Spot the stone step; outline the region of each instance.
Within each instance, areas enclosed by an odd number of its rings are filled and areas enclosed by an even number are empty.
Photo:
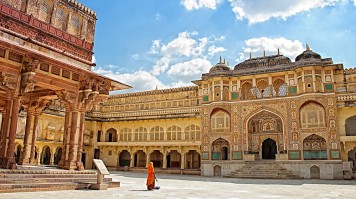
[[[15,183],[13,184],[22,183],[40,183],[59,182],[96,182],[97,180],[97,178],[96,177],[92,178],[66,178],[60,177],[62,178],[0,178],[0,184]],[[110,182],[113,180],[110,178],[104,178],[104,182]]]
[[[88,189],[90,185],[89,183],[72,183],[66,182],[68,183],[38,183],[32,184],[24,183],[26,184],[19,183],[21,184],[0,184],[0,193],[19,192],[27,192],[46,191],[50,191],[69,190],[84,189]]]

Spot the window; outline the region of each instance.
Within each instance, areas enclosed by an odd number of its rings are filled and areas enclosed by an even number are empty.
[[[302,107],[301,112],[301,120],[302,128],[310,128],[325,127],[325,120],[324,116],[325,114],[324,109],[322,106],[315,103],[310,103]]]
[[[164,140],[164,131],[162,127],[156,126],[152,128],[151,129],[150,136],[150,140]]]
[[[134,140],[137,141],[147,141],[147,129],[143,127],[140,127],[136,129],[135,132],[135,136]]]
[[[122,130],[121,128],[120,135],[120,141],[132,141],[131,137],[132,137],[131,131],[132,133],[131,129],[127,128],[123,128]]]
[[[173,127],[169,127],[167,130],[167,140],[181,140],[182,138],[181,133],[182,135],[181,128],[177,126],[171,126]]]
[[[191,125],[185,128],[185,140],[200,140],[200,127],[195,125]]]
[[[211,126],[212,130],[217,132],[221,132],[229,130],[230,126],[230,115],[223,111],[219,111],[212,115],[211,120]]]

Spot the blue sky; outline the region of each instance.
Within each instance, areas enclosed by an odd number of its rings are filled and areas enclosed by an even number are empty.
[[[209,0],[108,0],[104,1],[88,0],[78,0],[83,4],[96,11],[98,20],[96,25],[94,55],[96,66],[93,71],[135,87],[123,92],[131,92],[193,85],[190,81],[200,79],[202,73],[208,72],[210,68],[218,62],[220,54],[227,61],[231,69],[238,63],[248,58],[251,51],[253,57],[263,56],[263,50],[268,55],[276,54],[279,47],[280,53],[293,59],[305,49],[306,43],[324,58],[329,57],[333,58],[334,63],[343,63],[345,68],[356,68],[356,0]]]

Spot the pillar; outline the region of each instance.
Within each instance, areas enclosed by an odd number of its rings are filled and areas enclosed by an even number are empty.
[[[185,169],[185,155],[183,151],[181,154],[181,169]]]
[[[10,100],[6,100],[5,105],[5,110],[2,118],[1,135],[0,152],[0,156],[1,160],[0,163],[1,165],[2,161],[5,157],[6,153],[7,137],[10,125],[9,125],[11,113],[11,102]]]
[[[12,169],[16,168],[16,162],[14,158],[14,155],[16,134],[18,118],[18,116],[20,101],[18,97],[17,97],[12,100],[11,119],[9,133],[8,143],[7,147],[6,156],[5,160],[2,162],[4,167],[8,169]]]
[[[64,168],[64,166],[66,162],[68,149],[67,150],[68,145],[67,143],[69,135],[68,136],[69,130],[68,132],[70,118],[70,112],[66,110],[65,115],[64,127],[63,138],[63,144],[61,158],[58,164],[59,169],[60,168]]]
[[[32,141],[30,144],[30,141],[32,122],[34,115],[34,111],[29,108],[28,107],[27,114],[26,123],[24,139],[24,147],[22,152],[22,156],[20,160],[20,165],[26,165],[30,164],[30,153],[32,146],[31,148]]]
[[[32,136],[31,146],[30,159],[30,164],[37,165],[37,161],[35,160],[36,144],[37,131],[38,125],[38,119],[39,115],[37,114],[35,114],[34,119],[33,129]],[[40,155],[38,152],[37,154],[37,158],[38,160]]]
[[[131,159],[130,159],[130,168],[134,167],[134,155],[136,155],[133,152],[130,153],[130,155],[131,157],[130,157]],[[132,151],[132,150],[131,150]]]
[[[83,146],[84,132],[84,124],[85,112],[80,112],[80,122],[78,143],[77,161],[77,169],[81,171],[82,170],[84,170],[84,167],[81,159],[82,157]]]
[[[68,158],[66,163],[65,164],[64,168],[69,170],[73,170],[77,169],[77,163],[78,143],[78,138],[79,132],[80,126],[79,128],[80,119],[80,115],[78,111],[74,111],[70,114],[72,115],[71,120],[70,136],[69,145]]]
[[[41,164],[42,154],[42,148],[39,147],[36,151],[37,153],[37,159],[34,160],[34,165],[40,165]]]
[[[51,153],[50,156],[50,165],[53,166],[54,164],[55,150],[56,149],[51,149],[50,152]]]
[[[163,153],[163,164],[162,168],[165,169],[167,169],[167,154],[164,150]]]
[[[146,159],[146,168],[148,168],[148,165],[150,161],[150,152],[147,152]]]

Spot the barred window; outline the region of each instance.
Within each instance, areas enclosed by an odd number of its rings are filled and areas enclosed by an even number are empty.
[[[195,125],[191,125],[185,128],[185,140],[200,140],[200,133],[201,135],[200,127]]]
[[[181,140],[182,138],[181,133],[182,135],[181,128],[177,126],[171,126],[173,127],[169,127],[167,130],[167,140]]]
[[[315,103],[310,103],[302,107],[301,112],[301,120],[302,128],[310,128],[325,127],[325,116],[324,118],[325,113],[324,109],[322,106]]]

